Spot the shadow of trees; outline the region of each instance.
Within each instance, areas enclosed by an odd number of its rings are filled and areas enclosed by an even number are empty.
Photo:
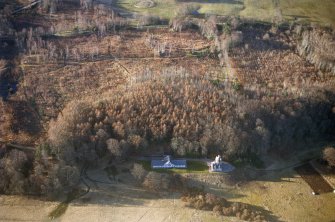
[[[0,60],[4,61],[3,67],[0,66],[0,96],[3,100],[7,100],[10,94],[15,94],[19,75],[16,69],[17,63],[15,60],[19,53],[20,52],[15,41],[15,32],[14,27],[15,19],[8,15],[10,11],[16,7],[22,6],[19,2],[14,0],[15,1],[4,1],[0,2],[0,11],[3,15],[0,16]]]
[[[271,50],[277,50],[284,51],[290,49],[290,48],[286,43],[285,45],[282,41],[278,41],[276,38],[272,38],[276,35],[272,33],[271,32],[272,24],[268,23],[245,23],[240,26],[240,28],[243,33],[243,41],[250,46],[250,50],[264,51]],[[268,36],[268,38],[265,38],[266,33]]]
[[[28,101],[8,101],[9,105],[13,107],[14,113],[14,120],[12,128],[15,134],[16,133],[22,132],[26,133],[30,135],[38,135],[41,129],[40,121],[39,117],[36,112],[36,110],[32,110],[32,108]]]

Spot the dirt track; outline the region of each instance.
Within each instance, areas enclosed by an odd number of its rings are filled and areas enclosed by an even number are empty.
[[[303,165],[295,168],[295,169],[299,174],[306,182],[312,189],[314,193],[319,194],[331,192],[333,192],[334,189],[333,188],[313,167],[310,163],[307,163]]]

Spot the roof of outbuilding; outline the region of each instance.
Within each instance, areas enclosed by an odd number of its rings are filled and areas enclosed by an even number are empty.
[[[234,170],[235,169],[234,166],[233,166],[230,164],[226,162],[223,161],[219,163],[212,162],[211,164],[215,165],[217,167],[213,168],[211,166],[210,171],[213,172],[230,172]]]
[[[185,160],[171,160],[170,157],[169,158],[165,158],[161,160],[152,160],[151,163],[151,167],[154,168],[186,168],[187,166],[187,161]]]

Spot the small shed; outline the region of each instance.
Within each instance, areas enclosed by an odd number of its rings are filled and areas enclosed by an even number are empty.
[[[222,161],[222,159],[220,155],[218,155],[217,157],[216,155],[215,161],[211,162],[210,161],[209,167],[209,171],[212,172],[230,172],[234,170],[236,168],[230,164],[226,162]]]
[[[164,169],[179,168],[183,169],[187,168],[187,161],[182,159],[172,159],[170,155],[168,155],[158,160],[152,160],[151,163],[151,168],[156,169]]]

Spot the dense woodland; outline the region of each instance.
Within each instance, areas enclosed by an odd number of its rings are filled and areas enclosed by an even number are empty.
[[[76,102],[68,104],[56,121],[51,123],[48,136],[51,142],[57,148],[64,147],[65,152],[69,151],[70,144],[74,144],[72,153],[76,156],[70,155],[70,159],[76,158],[78,153],[80,159],[85,152],[88,159],[97,157],[104,144],[109,144],[99,140],[112,138],[119,141],[108,147],[115,155],[125,155],[130,146],[136,149],[146,149],[148,143],[155,141],[171,141],[171,147],[177,155],[183,155],[205,156],[219,152],[223,152],[227,158],[247,153],[265,154],[271,149],[285,150],[287,146],[296,142],[308,142],[314,139],[326,138],[331,135],[334,124],[334,115],[330,112],[334,101],[334,96],[325,91],[314,91],[313,99],[301,97],[293,100],[284,97],[273,102],[266,94],[253,99],[249,92],[230,84],[218,83],[200,77],[190,76],[182,71],[171,69],[151,79],[136,84],[115,95],[108,95],[102,100],[96,103],[89,101]],[[89,149],[77,152],[81,148]],[[68,137],[70,141],[63,139]]]
[[[71,77],[79,79],[77,85],[84,88],[92,82],[93,76],[102,76],[98,67],[65,69],[70,64],[97,60],[102,54],[107,58],[120,54],[123,50],[114,50],[113,46],[101,49],[97,45],[86,48],[74,47],[70,43],[83,41],[60,36],[69,30],[76,34],[83,34],[85,39],[103,43],[104,37],[118,35],[117,40],[122,45],[122,29],[133,28],[126,19],[121,17],[111,9],[88,0],[74,1],[44,1],[35,11],[39,20],[39,13],[59,15],[57,19],[49,19],[44,26],[21,27],[10,13],[10,7],[1,8],[4,13],[0,18],[0,37],[15,36],[9,41],[2,41],[0,56],[0,74],[2,98],[0,102],[0,136],[4,139],[36,146],[35,154],[1,145],[0,152],[0,193],[18,193],[41,194],[52,197],[77,185],[80,179],[80,169],[84,166],[97,164],[102,157],[109,156],[115,161],[123,160],[130,155],[146,152],[158,152],[151,144],[168,144],[172,153],[177,156],[208,157],[221,153],[227,161],[237,160],[253,164],[268,154],[288,155],[293,150],[303,149],[312,144],[333,139],[335,126],[334,55],[334,31],[330,29],[305,26],[295,24],[285,25],[260,24],[235,18],[211,16],[204,18],[194,18],[190,15],[196,8],[182,8],[168,24],[173,32],[196,31],[212,44],[203,52],[196,55],[193,44],[189,53],[196,59],[200,69],[203,54],[218,61],[219,67],[228,70],[221,78],[214,78],[208,74],[201,74],[183,67],[170,65],[157,71],[142,70],[115,88],[100,92],[71,98],[75,93],[62,96],[57,87],[53,96],[46,88],[51,80],[40,77],[34,79],[24,75],[23,61],[34,65],[55,64],[61,66],[56,75],[71,70]],[[174,54],[172,44],[157,41],[153,35],[148,34],[145,44],[154,58],[167,58]],[[53,105],[52,115],[47,117],[39,109],[38,95]],[[164,23],[160,18],[140,17],[138,26]],[[19,100],[11,100],[11,95],[16,93],[16,83],[19,83]],[[28,131],[24,129],[22,116],[28,117]],[[76,10],[72,18],[66,11],[66,6]],[[46,93],[36,93],[33,89],[42,89]],[[45,87],[33,85],[45,81]]]

